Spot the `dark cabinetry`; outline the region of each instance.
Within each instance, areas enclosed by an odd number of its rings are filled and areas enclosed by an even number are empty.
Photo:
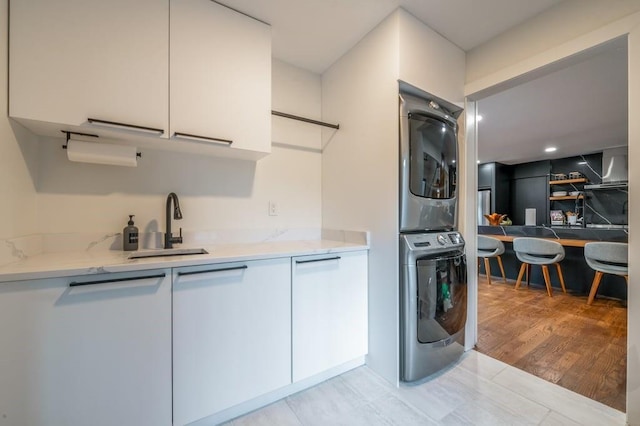
[[[536,210],[536,225],[541,225],[548,222],[548,201],[549,191],[548,178],[551,165],[549,161],[540,161],[536,162],[526,163],[512,166],[512,177],[510,191],[510,203],[511,217],[514,225],[525,225],[525,210],[532,208]]]
[[[509,204],[509,194],[511,166],[499,163],[486,163],[478,166],[478,190],[491,190],[491,210],[489,213],[497,213],[508,214],[511,218]]]
[[[550,224],[550,210],[575,211],[581,216],[591,214],[591,218],[587,217],[587,222],[596,220],[597,213],[593,213],[596,209],[590,206],[593,191],[587,193],[587,207],[585,207],[584,186],[590,182],[599,182],[602,171],[602,153],[510,165],[498,163],[486,163],[478,166],[478,190],[491,190],[491,213],[495,212],[509,215],[514,225],[525,225],[525,209],[536,208],[536,225]],[[613,206],[618,215],[626,214],[627,204],[623,201],[611,201],[610,197],[600,203]],[[566,179],[551,179],[553,173],[561,173],[568,175]],[[569,173],[577,172],[582,176],[578,179],[569,179]],[[553,192],[564,191],[567,194],[554,196]],[[578,195],[569,195],[577,191]],[[604,209],[600,204],[597,209]],[[612,222],[619,219],[615,217]]]
[[[491,189],[493,183],[494,175],[495,163],[487,163],[478,165],[478,189]]]

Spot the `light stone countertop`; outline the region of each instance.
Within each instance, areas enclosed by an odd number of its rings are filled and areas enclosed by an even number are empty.
[[[66,277],[103,273],[128,272],[146,270],[254,260],[306,255],[316,255],[369,249],[366,242],[337,241],[326,239],[313,240],[279,241],[209,245],[176,245],[176,248],[205,248],[209,254],[168,256],[146,258],[129,260],[128,256],[133,253],[115,250],[58,252],[37,254],[0,266],[0,282]],[[149,250],[138,250],[143,253]]]

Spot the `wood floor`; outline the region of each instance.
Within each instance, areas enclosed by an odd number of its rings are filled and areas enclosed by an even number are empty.
[[[548,297],[544,288],[524,286],[515,291],[513,281],[504,284],[501,278],[493,277],[490,286],[482,274],[478,282],[478,351],[527,372],[621,411],[625,412],[626,374],[627,310],[622,302],[597,298],[591,306],[586,304],[587,297],[562,293],[554,289],[553,297]]]

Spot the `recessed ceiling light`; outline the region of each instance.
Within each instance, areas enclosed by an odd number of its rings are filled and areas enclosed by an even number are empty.
[[[483,117],[483,116],[479,114],[477,115],[476,116],[476,121],[478,122],[482,121]]]
[[[553,152],[554,152],[558,149],[555,147],[546,147],[544,151],[548,153]]]
[[[477,160],[477,164],[480,164],[480,160]]]
[[[456,160],[452,160],[452,163],[456,163]]]

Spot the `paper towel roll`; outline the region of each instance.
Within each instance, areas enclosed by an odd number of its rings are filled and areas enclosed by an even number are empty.
[[[534,208],[528,208],[526,209],[525,210],[525,226],[535,226],[536,224],[536,209]]]
[[[94,143],[81,141],[70,139],[67,143],[67,156],[70,161],[109,165],[113,165],[133,167],[137,167],[137,147],[99,143]]]

